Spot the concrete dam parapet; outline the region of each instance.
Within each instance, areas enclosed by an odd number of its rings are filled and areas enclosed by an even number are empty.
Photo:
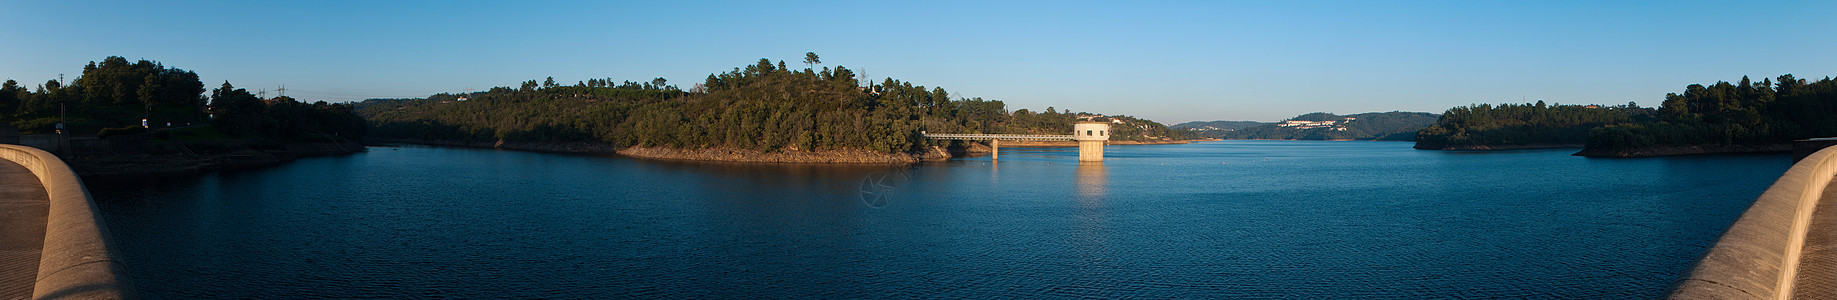
[[[1820,237],[1837,234],[1837,208],[1821,207],[1827,201],[1837,201],[1827,190],[1837,171],[1837,146],[1821,150],[1794,164],[1745,211],[1704,255],[1690,272],[1674,285],[1670,299],[1826,299],[1837,295],[1837,259],[1837,239]]]
[[[120,299],[133,297],[132,286],[121,262],[110,249],[108,232],[97,212],[94,202],[78,177],[63,161],[50,153],[36,148],[16,145],[0,145],[0,157],[24,167],[37,177],[47,193],[48,216],[44,229],[44,239],[37,270],[2,270],[6,272],[36,272],[32,295],[33,299]]]

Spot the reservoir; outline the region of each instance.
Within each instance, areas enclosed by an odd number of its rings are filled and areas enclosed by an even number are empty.
[[[1788,154],[1710,155],[1625,159],[1569,157],[1576,149],[1473,152],[1415,150],[1396,142],[1222,141],[1181,145],[1109,146],[1102,164],[1079,164],[1076,148],[1004,148],[999,163],[982,156],[911,166],[749,165],[647,161],[617,157],[416,146],[376,147],[355,155],[306,159],[270,168],[126,181],[88,182],[138,291],[148,298],[927,298],[1053,297],[1306,298],[1651,298],[1660,296],[1791,162]]]

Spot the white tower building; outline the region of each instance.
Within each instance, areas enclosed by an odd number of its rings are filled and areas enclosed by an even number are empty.
[[[1074,125],[1073,139],[1077,141],[1079,146],[1079,161],[1084,162],[1099,162],[1103,161],[1104,151],[1103,147],[1110,136],[1108,132],[1109,127],[1109,123],[1099,122],[1079,122]]]

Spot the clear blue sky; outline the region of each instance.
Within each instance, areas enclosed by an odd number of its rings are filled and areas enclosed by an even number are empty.
[[[947,89],[960,96],[1005,100],[1011,109],[1048,107],[1144,117],[1170,124],[1198,120],[1278,120],[1309,112],[1442,111],[1455,105],[1533,101],[1653,105],[1689,84],[1794,74],[1804,79],[1837,75],[1837,1],[1697,2],[1544,1],[1158,2],[856,1],[837,2],[675,1],[613,2],[447,1],[5,1],[0,18],[0,76],[35,86],[62,73],[73,79],[85,63],[113,55],[150,60],[198,72],[210,88],[226,80],[252,90],[287,85],[289,95],[306,100],[349,101],[377,97],[409,97],[503,86],[550,76],[569,84],[592,77],[639,81],[662,76],[685,88],[711,74],[769,58],[800,66],[803,52],[818,52],[825,64]]]

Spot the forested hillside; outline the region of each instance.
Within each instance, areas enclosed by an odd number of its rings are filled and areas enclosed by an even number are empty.
[[[90,62],[68,86],[53,79],[30,89],[10,79],[0,85],[0,121],[17,126],[22,133],[53,133],[61,119],[71,136],[137,134],[153,130],[191,125],[214,125],[201,130],[219,131],[228,135],[209,134],[233,138],[271,138],[294,139],[328,136],[358,137],[363,134],[364,124],[347,105],[321,102],[306,104],[287,97],[261,99],[243,89],[239,89],[226,82],[205,97],[203,84],[196,73],[145,60],[131,63],[121,56],[110,56],[99,62]]]
[[[1437,116],[1429,113],[1393,111],[1342,115],[1320,112],[1305,114],[1280,122],[1263,124],[1231,131],[1202,131],[1208,136],[1232,139],[1280,139],[1303,140],[1373,140],[1408,141],[1414,137],[1414,132],[1433,123]]]
[[[934,141],[923,140],[920,132],[1065,134],[1079,118],[1110,118],[1087,113],[1073,113],[1050,108],[1038,113],[1023,109],[1009,112],[1003,102],[978,98],[951,98],[951,93],[941,87],[927,87],[892,79],[870,84],[861,81],[853,71],[842,66],[817,68],[814,53],[807,57],[813,68],[794,70],[764,58],[752,65],[712,75],[685,91],[660,78],[641,83],[595,79],[562,86],[550,78],[539,84],[533,79],[516,88],[502,87],[470,94],[441,94],[422,99],[373,99],[359,103],[359,112],[368,119],[377,137],[468,142],[578,142],[601,143],[616,147],[727,148],[769,152],[780,151],[870,150],[880,152],[911,152]],[[1116,127],[1115,139],[1166,139],[1186,136],[1155,122],[1115,115],[1133,125]]]
[[[1221,138],[1228,132],[1239,130],[1246,128],[1267,124],[1270,123],[1251,121],[1228,121],[1220,120],[1218,121],[1193,121],[1169,126],[1170,129],[1188,131],[1199,137],[1214,138]]]
[[[1837,82],[1828,77],[1812,83],[1789,74],[1755,83],[1745,76],[1737,83],[1719,82],[1711,85],[1691,84],[1681,93],[1669,93],[1659,108],[1638,107],[1634,102],[1619,106],[1518,104],[1462,106],[1451,109],[1434,126],[1421,130],[1417,146],[1421,149],[1479,149],[1531,145],[1586,145],[1582,155],[1601,156],[1632,156],[1721,152],[1769,151],[1785,149],[1784,144],[1797,139],[1837,135],[1837,97]],[[1669,151],[1646,151],[1651,149],[1686,147],[1692,149]]]
[[[1682,94],[1669,93],[1653,121],[1602,127],[1588,133],[1585,153],[1608,155],[1623,155],[1627,152],[1656,147],[1705,146],[1728,146],[1782,144],[1799,139],[1837,136],[1837,83],[1830,76],[1812,83],[1789,74],[1777,77],[1777,81],[1765,79],[1757,84],[1745,76],[1736,84],[1721,82],[1708,86],[1693,84],[1686,87]]]
[[[1534,104],[1481,104],[1451,108],[1432,126],[1423,129],[1418,133],[1416,149],[1484,149],[1500,147],[1545,146],[1578,146],[1583,143],[1589,130],[1603,126],[1627,123],[1650,119],[1651,109],[1638,107],[1636,103],[1619,106],[1577,105],[1547,105],[1541,101]]]

